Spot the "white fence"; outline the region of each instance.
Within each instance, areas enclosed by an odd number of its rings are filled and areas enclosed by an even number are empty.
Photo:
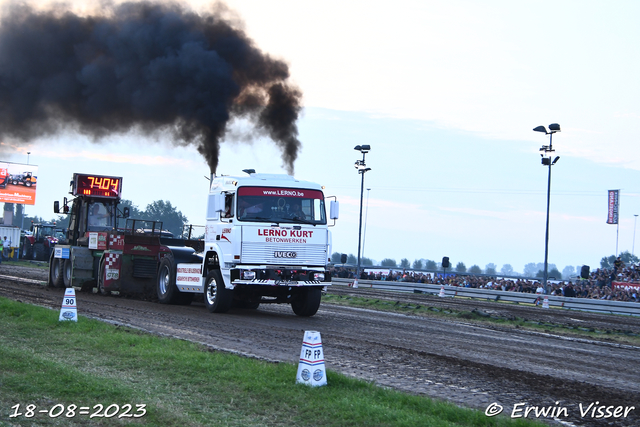
[[[612,301],[583,298],[573,298],[549,295],[548,299],[550,307],[556,307],[570,310],[574,310],[613,314],[640,316],[640,303],[632,302]],[[445,297],[459,297],[489,301],[504,301],[516,303],[534,304],[538,298],[536,294],[495,290],[485,289],[445,286]],[[396,292],[406,292],[439,295],[442,285],[406,282],[384,281],[365,280],[361,279],[357,282],[361,288],[371,288]],[[353,283],[353,279],[332,278],[332,285],[338,285],[347,286]]]

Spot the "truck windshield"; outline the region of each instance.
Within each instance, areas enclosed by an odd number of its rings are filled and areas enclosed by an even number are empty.
[[[326,224],[326,217],[323,192],[317,190],[290,188],[264,187],[240,187],[237,192],[237,217],[239,221],[311,224],[315,225]]]

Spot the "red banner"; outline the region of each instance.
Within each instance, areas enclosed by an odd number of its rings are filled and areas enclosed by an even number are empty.
[[[0,162],[0,202],[4,202],[31,205],[35,204],[37,177],[38,166],[6,162]]]
[[[619,197],[619,190],[608,190],[608,209],[607,224],[618,224]]]
[[[640,283],[624,282],[612,282],[612,288],[620,288],[629,290],[630,289],[640,290]]]

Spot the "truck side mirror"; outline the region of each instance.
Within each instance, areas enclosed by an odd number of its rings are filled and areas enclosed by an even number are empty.
[[[130,214],[130,208],[128,207],[124,207],[123,212],[123,218],[129,218]]]
[[[54,207],[53,209],[54,213],[58,214],[60,212],[59,201],[54,201]]]
[[[338,219],[339,215],[339,202],[334,200],[333,199],[330,203],[330,219],[334,220]]]

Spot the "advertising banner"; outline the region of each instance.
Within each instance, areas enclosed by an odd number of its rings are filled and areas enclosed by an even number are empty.
[[[31,205],[35,205],[38,166],[0,161],[0,202],[15,203],[20,204]]]
[[[608,190],[608,209],[607,224],[618,224],[619,200],[619,190]]]

